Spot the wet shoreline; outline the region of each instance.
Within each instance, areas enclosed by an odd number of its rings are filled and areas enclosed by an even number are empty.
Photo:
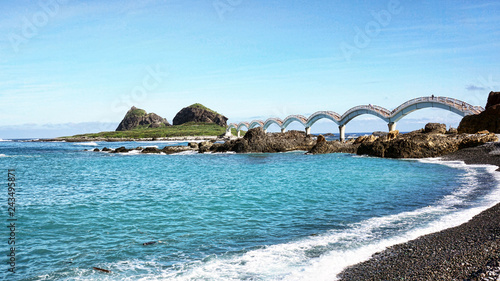
[[[474,217],[469,221],[459,226],[451,228],[435,233],[423,236],[411,241],[393,246],[379,253],[374,254],[369,260],[347,268],[338,276],[342,281],[349,280],[498,280],[500,273],[500,203]],[[440,158],[449,161],[462,161],[468,164],[484,164],[500,166],[500,142],[488,143],[479,147],[463,149]]]

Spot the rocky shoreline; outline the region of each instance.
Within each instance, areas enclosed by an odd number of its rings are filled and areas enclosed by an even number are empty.
[[[396,245],[376,254],[369,260],[347,268],[337,276],[341,281],[356,280],[495,280],[500,280],[500,203],[486,210],[473,218],[468,222],[456,227],[420,237],[406,243]],[[500,166],[500,142],[488,143],[477,147],[463,149],[445,156],[441,159],[453,161],[463,161],[467,164],[486,164]]]
[[[211,136],[184,136],[180,137],[174,137],[152,138],[102,138],[104,137],[88,138],[84,137],[80,138],[76,137],[66,138],[41,139],[35,140],[41,142],[59,142],[63,141],[68,142],[117,142],[150,141],[215,141],[225,141],[233,139],[236,139],[236,137],[228,138],[229,137]]]

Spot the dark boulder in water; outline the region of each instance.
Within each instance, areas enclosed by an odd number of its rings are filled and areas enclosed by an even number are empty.
[[[132,150],[130,149],[128,149],[122,146],[123,147],[120,147],[112,151],[112,153],[126,153]]]
[[[142,149],[141,153],[146,153],[146,154],[150,153],[148,154],[153,153],[159,153],[162,151],[155,147],[147,147],[143,149]]]
[[[297,131],[290,131],[283,133],[265,133],[261,127],[257,127],[247,131],[244,137],[236,140],[227,141],[223,144],[214,144],[210,147],[210,151],[215,152],[222,152],[233,151],[239,153],[261,153],[284,152],[298,150],[307,150],[311,149],[315,142],[310,135],[306,136],[305,132]]]

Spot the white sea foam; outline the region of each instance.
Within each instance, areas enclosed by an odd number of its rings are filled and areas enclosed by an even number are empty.
[[[9,142],[13,140],[5,140],[0,138],[0,142]]]
[[[125,153],[119,153],[119,155],[136,155],[141,154],[141,151],[139,150],[134,150],[136,149],[129,151]]]
[[[4,154],[0,154],[0,157],[8,157]]]
[[[435,232],[462,224],[481,212],[497,203],[500,196],[500,189],[497,188],[482,200],[479,206],[456,212],[453,211],[453,206],[463,201],[465,197],[479,187],[477,177],[480,172],[475,166],[468,166],[460,162],[442,162],[437,158],[429,161],[465,170],[464,182],[458,190],[444,198],[434,206],[430,206],[413,211],[390,216],[373,218],[357,224],[352,225],[346,230],[338,231],[334,230],[324,235],[304,239],[300,241],[270,246],[265,248],[248,252],[242,255],[228,259],[221,258],[192,267],[188,266],[184,274],[176,277],[177,272],[167,273],[165,277],[183,280],[202,278],[216,278],[221,276],[225,279],[259,278],[268,279],[297,280],[330,280],[348,266],[361,262],[370,258],[373,254],[393,245],[411,240],[423,235]],[[399,224],[411,224],[411,222],[427,216],[436,216],[440,218],[418,227],[407,227],[406,231],[395,236],[377,239],[373,237],[379,230]],[[315,249],[328,248],[335,244],[343,245],[339,250],[334,248],[320,257],[311,259],[307,257],[307,252]],[[500,181],[500,175],[495,172],[496,167],[488,166],[486,170],[495,177],[497,186]]]
[[[309,237],[300,240],[287,243],[268,246],[239,254],[209,257],[203,261],[192,262],[165,269],[161,263],[137,261],[128,261],[109,264],[107,268],[126,276],[114,276],[104,280],[212,280],[331,280],[346,267],[369,259],[373,254],[393,245],[406,242],[421,236],[459,225],[469,220],[474,216],[499,202],[500,194],[500,173],[495,172],[496,167],[492,166],[466,165],[459,161],[449,162],[443,162],[438,159],[427,159],[422,162],[443,164],[452,167],[462,169],[465,173],[461,187],[451,194],[444,197],[433,206],[429,206],[412,211],[383,217],[376,217],[351,225],[347,229],[339,230],[332,230],[322,235]],[[470,208],[457,211],[453,208],[458,203],[462,203],[466,196],[472,193],[480,187],[478,178],[484,169],[494,177],[496,188],[486,196],[476,205]],[[392,236],[384,236],[383,229],[393,228],[406,229]],[[92,275],[81,278],[84,280],[97,280],[101,277]],[[313,252],[318,252],[319,258],[310,258]],[[426,222],[418,224],[428,217],[436,217]],[[142,272],[139,277],[136,272]],[[129,279],[130,274],[135,276]]]
[[[74,145],[90,146],[98,146],[100,145],[95,142],[83,142],[81,143],[74,143]]]
[[[170,154],[173,155],[193,155],[198,154],[198,151],[190,150],[186,150],[188,151],[184,151],[176,153]]]

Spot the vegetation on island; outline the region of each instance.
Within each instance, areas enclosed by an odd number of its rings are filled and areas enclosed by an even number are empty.
[[[72,136],[62,137],[62,139],[83,138],[91,139],[96,138],[124,138],[129,139],[152,138],[184,137],[191,136],[219,136],[225,134],[226,128],[213,123],[197,123],[191,122],[180,125],[170,126],[164,126],[157,128],[151,128],[139,127],[135,129],[124,131],[111,131],[87,134],[81,134]],[[233,135],[237,135],[236,131],[233,127],[232,132]]]
[[[194,103],[196,104],[193,104],[187,107],[192,108],[196,108],[205,110],[213,113],[219,115],[219,113],[199,103]]]
[[[126,114],[125,118],[132,116],[137,117],[146,116],[147,114],[147,112],[145,110],[136,108],[132,110],[131,110]]]

